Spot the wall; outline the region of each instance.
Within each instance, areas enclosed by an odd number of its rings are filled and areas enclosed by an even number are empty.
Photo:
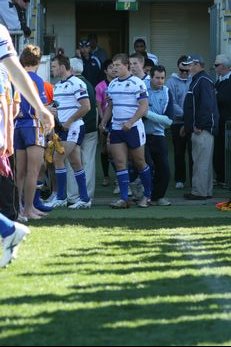
[[[150,50],[150,4],[148,3],[139,3],[139,10],[137,11],[132,12],[132,10],[129,14],[129,52],[131,53],[134,51],[133,46],[134,48],[133,42],[134,44],[135,39],[140,37],[145,39],[148,51]]]
[[[47,4],[47,11],[46,30],[46,34],[55,34],[56,38],[56,48],[60,47],[64,48],[65,54],[69,56],[73,56],[75,52],[76,32],[75,7],[75,3],[71,1],[65,2],[65,5],[63,5],[63,2],[49,1]]]

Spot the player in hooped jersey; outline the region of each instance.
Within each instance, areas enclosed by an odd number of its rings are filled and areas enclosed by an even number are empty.
[[[73,208],[91,208],[91,201],[87,192],[85,172],[82,165],[80,147],[84,137],[84,123],[82,119],[90,109],[90,103],[86,85],[84,82],[77,77],[72,75],[71,71],[69,58],[63,55],[54,57],[52,64],[52,72],[54,77],[59,77],[62,79],[55,85],[54,92],[54,99],[57,104],[57,109],[52,110],[58,117],[59,122],[62,124],[63,130],[58,132],[65,150],[65,154],[60,154],[56,152],[54,159],[56,178],[58,191],[57,192],[57,197],[50,203],[52,207],[65,206],[67,205],[66,193],[67,171],[65,165],[65,159],[68,159],[74,171],[75,178],[79,189],[79,198],[75,204],[70,207]]]
[[[112,130],[110,136],[111,152],[116,168],[116,173],[120,189],[120,199],[111,204],[112,208],[129,208],[128,195],[128,190],[129,178],[127,166],[128,149],[132,160],[139,173],[141,181],[144,187],[144,198],[137,204],[141,207],[148,207],[151,193],[151,179],[149,166],[146,164],[144,156],[144,147],[146,139],[143,123],[141,119],[146,113],[148,109],[148,101],[147,90],[144,82],[135,76],[131,75],[128,68],[129,60],[126,54],[120,53],[113,57],[113,64],[115,72],[118,77],[111,82],[108,87],[109,106],[106,111],[101,124],[102,130],[105,126],[112,113]]]

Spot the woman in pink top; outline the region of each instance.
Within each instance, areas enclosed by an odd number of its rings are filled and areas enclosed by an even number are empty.
[[[116,77],[113,68],[113,63],[111,59],[109,59],[104,62],[103,67],[106,78],[106,79],[97,84],[95,88],[96,94],[96,100],[100,121],[100,123],[103,117],[103,116],[108,104],[107,103],[107,88],[110,82]],[[108,133],[110,129],[110,123],[109,121],[104,132],[101,132],[100,136],[101,150],[101,163],[103,171],[104,177],[104,179],[102,185],[104,186],[108,186],[109,184],[109,159],[108,154],[107,141]]]

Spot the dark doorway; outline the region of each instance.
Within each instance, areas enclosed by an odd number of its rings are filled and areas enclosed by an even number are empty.
[[[115,2],[103,1],[92,2],[90,1],[81,1],[76,4],[76,39],[77,37],[76,48],[80,39],[87,37],[89,33],[95,33],[98,38],[98,43],[100,47],[104,48],[107,52],[109,57],[111,57],[115,54],[121,52],[128,52],[128,11],[115,11]]]

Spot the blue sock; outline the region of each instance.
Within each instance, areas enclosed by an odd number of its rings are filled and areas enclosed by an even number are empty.
[[[85,202],[88,202],[90,199],[88,195],[86,184],[86,178],[84,170],[82,169],[83,170],[75,171],[74,173],[76,181],[78,185],[79,191],[80,199]]]
[[[151,176],[150,167],[147,165],[144,169],[143,171],[139,172],[139,175],[144,188],[144,196],[148,198],[152,197],[151,196]]]
[[[120,196],[122,200],[127,201],[128,199],[128,189],[129,179],[128,170],[121,170],[116,172],[118,182],[120,190]]]
[[[57,199],[60,200],[64,200],[66,197],[66,190],[67,174],[65,166],[64,168],[60,169],[55,169],[56,178],[57,186]]]
[[[2,214],[0,212],[0,234],[2,237],[3,238],[7,238],[5,237],[9,236],[15,232],[15,229],[14,222],[10,220]]]

